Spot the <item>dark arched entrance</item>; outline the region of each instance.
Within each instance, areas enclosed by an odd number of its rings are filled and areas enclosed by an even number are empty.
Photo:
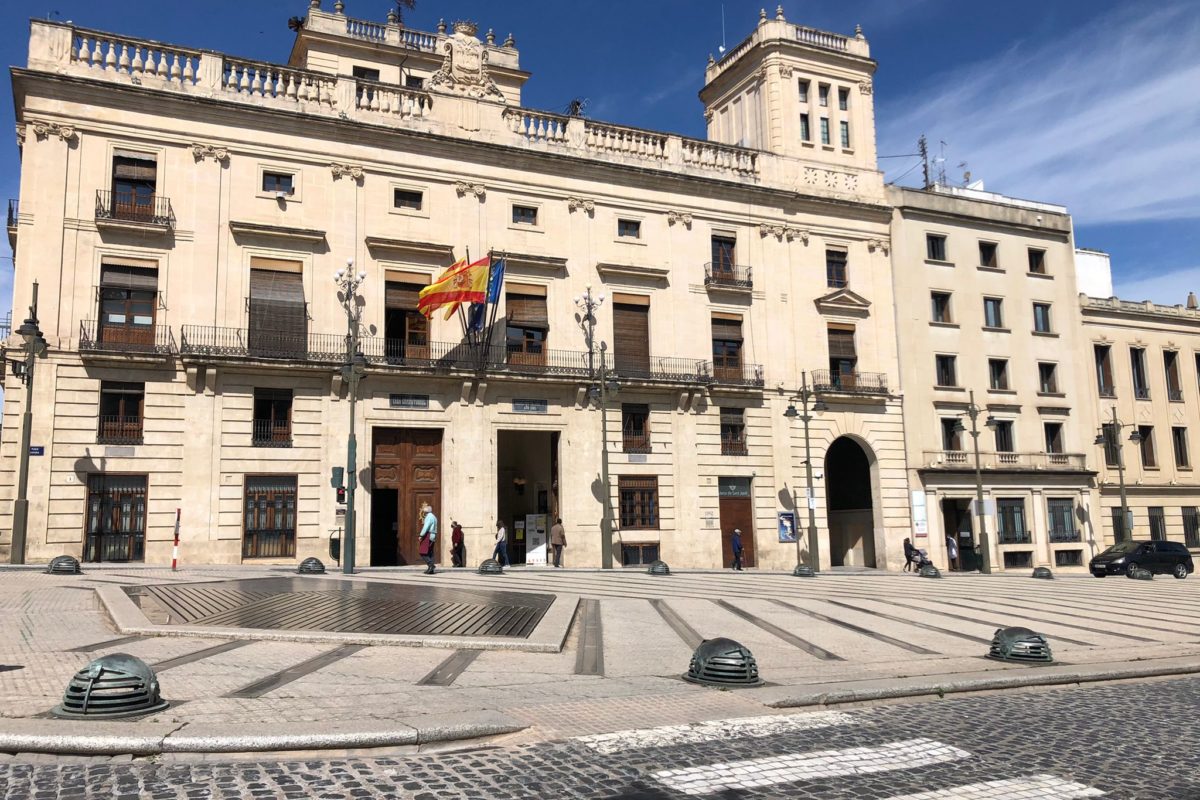
[[[830,559],[831,566],[876,566],[874,528],[873,489],[870,458],[861,445],[846,436],[834,441],[826,452],[824,477],[827,491],[827,507]]]

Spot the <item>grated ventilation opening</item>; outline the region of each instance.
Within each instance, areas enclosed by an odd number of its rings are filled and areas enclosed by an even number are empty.
[[[489,558],[482,562],[478,569],[478,573],[484,575],[497,575],[503,573],[503,569],[500,563],[494,559]]]
[[[1010,627],[996,630],[987,657],[999,660],[1022,663],[1048,663],[1053,661],[1052,652],[1047,640],[1043,635],[1023,627]]]
[[[116,653],[94,660],[74,675],[69,682],[60,705],[51,710],[55,716],[78,719],[122,718],[149,714],[166,708],[169,704],[161,698],[157,679],[150,667],[139,659],[125,653]]]
[[[1049,567],[1038,567],[1033,570],[1031,577],[1037,579],[1053,579],[1053,574]]]
[[[80,562],[72,556],[68,555],[63,555],[54,558],[50,561],[46,570],[46,574],[66,575],[77,574],[82,574]]]
[[[1126,576],[1131,579],[1138,580],[1153,580],[1153,574],[1148,570],[1141,567],[1126,570]]]
[[[647,570],[647,574],[654,575],[671,575],[669,566],[663,560],[656,560],[650,564]]]
[[[695,651],[691,659],[688,672],[683,678],[688,681],[696,684],[730,687],[747,687],[758,686],[762,684],[756,660],[750,651],[738,642],[725,638],[702,641]]]
[[[807,577],[809,578],[816,577],[816,573],[812,567],[807,565],[797,565],[794,569],[792,573],[794,577]]]
[[[325,574],[326,570],[325,566],[322,561],[314,557],[310,557],[302,561],[298,567],[297,573],[302,575],[307,574],[311,575],[320,574]]]
[[[925,564],[918,571],[918,576],[926,578],[940,578],[943,576],[936,566],[929,564]]]

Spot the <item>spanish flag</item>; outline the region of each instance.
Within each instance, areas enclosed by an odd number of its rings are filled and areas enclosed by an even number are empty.
[[[460,303],[484,302],[488,280],[490,259],[486,257],[478,261],[463,266],[461,262],[452,266],[434,283],[421,290],[418,296],[418,310],[429,319],[436,309],[449,305],[450,310],[446,317],[450,316]]]

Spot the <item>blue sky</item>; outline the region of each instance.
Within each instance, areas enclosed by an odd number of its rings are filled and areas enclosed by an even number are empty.
[[[1068,205],[1075,218],[1077,244],[1111,252],[1119,296],[1175,304],[1200,285],[1200,4],[1194,0],[1017,0],[964,3],[959,0],[794,0],[783,4],[788,20],[845,34],[861,23],[879,66],[874,87],[880,156],[914,152],[918,135],[946,144],[947,178],[961,180],[961,162],[993,192]],[[433,31],[439,17],[472,19],[501,37],[514,33],[524,68],[534,73],[525,90],[526,106],[561,111],[573,97],[587,97],[589,117],[703,137],[702,108],[697,98],[708,54],[721,45],[723,8],[726,45],[733,46],[753,29],[761,2],[705,0],[611,0],[601,3],[566,3],[559,0],[419,2],[405,21],[412,28]],[[79,25],[274,61],[286,60],[292,36],[285,21],[304,12],[307,0],[207,0],[186,4],[147,0],[11,0],[0,7],[0,60],[9,65],[24,65],[30,15],[73,21]],[[18,196],[19,161],[14,137],[0,135],[0,199]],[[12,264],[5,237],[0,243],[0,308],[10,307]],[[348,16],[383,20],[387,0],[346,0]],[[914,159],[895,158],[880,161],[891,181],[913,166]],[[0,119],[13,121],[11,90],[0,91]],[[920,176],[917,168],[899,180],[910,184]]]

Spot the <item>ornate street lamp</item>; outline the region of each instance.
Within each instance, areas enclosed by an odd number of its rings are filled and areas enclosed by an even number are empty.
[[[819,545],[815,514],[815,500],[810,441],[810,423],[814,417],[810,414],[809,401],[815,397],[815,391],[807,386],[807,372],[801,374],[802,386],[799,392],[784,412],[784,416],[790,420],[798,418],[803,422],[805,457],[808,516],[808,533],[809,555],[813,573],[818,572],[820,566]],[[816,399],[810,410],[816,414],[827,410],[826,404],[821,399]],[[797,569],[802,565],[801,555],[800,537],[796,535]],[[801,402],[802,412],[798,412],[794,403],[795,399]]]
[[[980,572],[987,575],[991,572],[990,550],[988,540],[986,517],[983,498],[983,487],[979,443],[980,432],[976,421],[984,410],[975,404],[972,389],[969,393],[969,404],[963,413],[971,422],[970,433],[973,439],[974,449],[976,493],[976,508],[979,530]],[[998,427],[998,420],[990,414],[985,420],[985,427],[993,431]],[[953,429],[959,433],[967,431],[960,418]]]
[[[367,277],[365,272],[353,273],[353,259],[347,259],[347,268],[338,270],[333,277],[339,291],[339,299],[347,314],[346,360],[341,369],[342,379],[347,383],[350,403],[350,423],[347,443],[346,508],[346,531],[343,544],[342,570],[344,574],[353,574],[355,566],[356,544],[356,529],[355,498],[357,485],[356,458],[357,453],[356,430],[356,405],[359,383],[365,373],[367,362],[360,348],[360,336],[363,302],[358,290]]]
[[[601,566],[605,569],[613,569],[611,494],[609,472],[609,459],[607,445],[607,405],[609,398],[618,392],[620,384],[609,374],[606,362],[607,345],[603,341],[599,345],[600,358],[598,370],[595,363],[595,330],[596,322],[595,313],[605,302],[604,294],[594,295],[589,284],[584,294],[573,298],[573,302],[581,310],[580,322],[588,349],[588,371],[591,384],[588,389],[588,397],[599,405],[601,413],[601,490],[603,494],[601,528]]]
[[[1106,447],[1111,446],[1115,452],[1118,470],[1121,507],[1121,519],[1122,533],[1127,537],[1132,537],[1132,530],[1124,477],[1124,467],[1123,444],[1120,437],[1120,432],[1127,427],[1133,428],[1129,437],[1130,442],[1140,445],[1143,438],[1134,423],[1123,423],[1118,419],[1115,405],[1112,409],[1112,421],[1100,427],[1093,444]],[[1114,530],[1114,541],[1118,532]]]
[[[38,326],[37,310],[38,300],[38,282],[33,282],[30,315],[16,331],[22,338],[23,359],[6,359],[25,387],[20,446],[17,497],[14,503],[10,564],[25,564],[28,517],[28,501],[27,497],[35,365],[37,357],[45,357],[48,345]]]

